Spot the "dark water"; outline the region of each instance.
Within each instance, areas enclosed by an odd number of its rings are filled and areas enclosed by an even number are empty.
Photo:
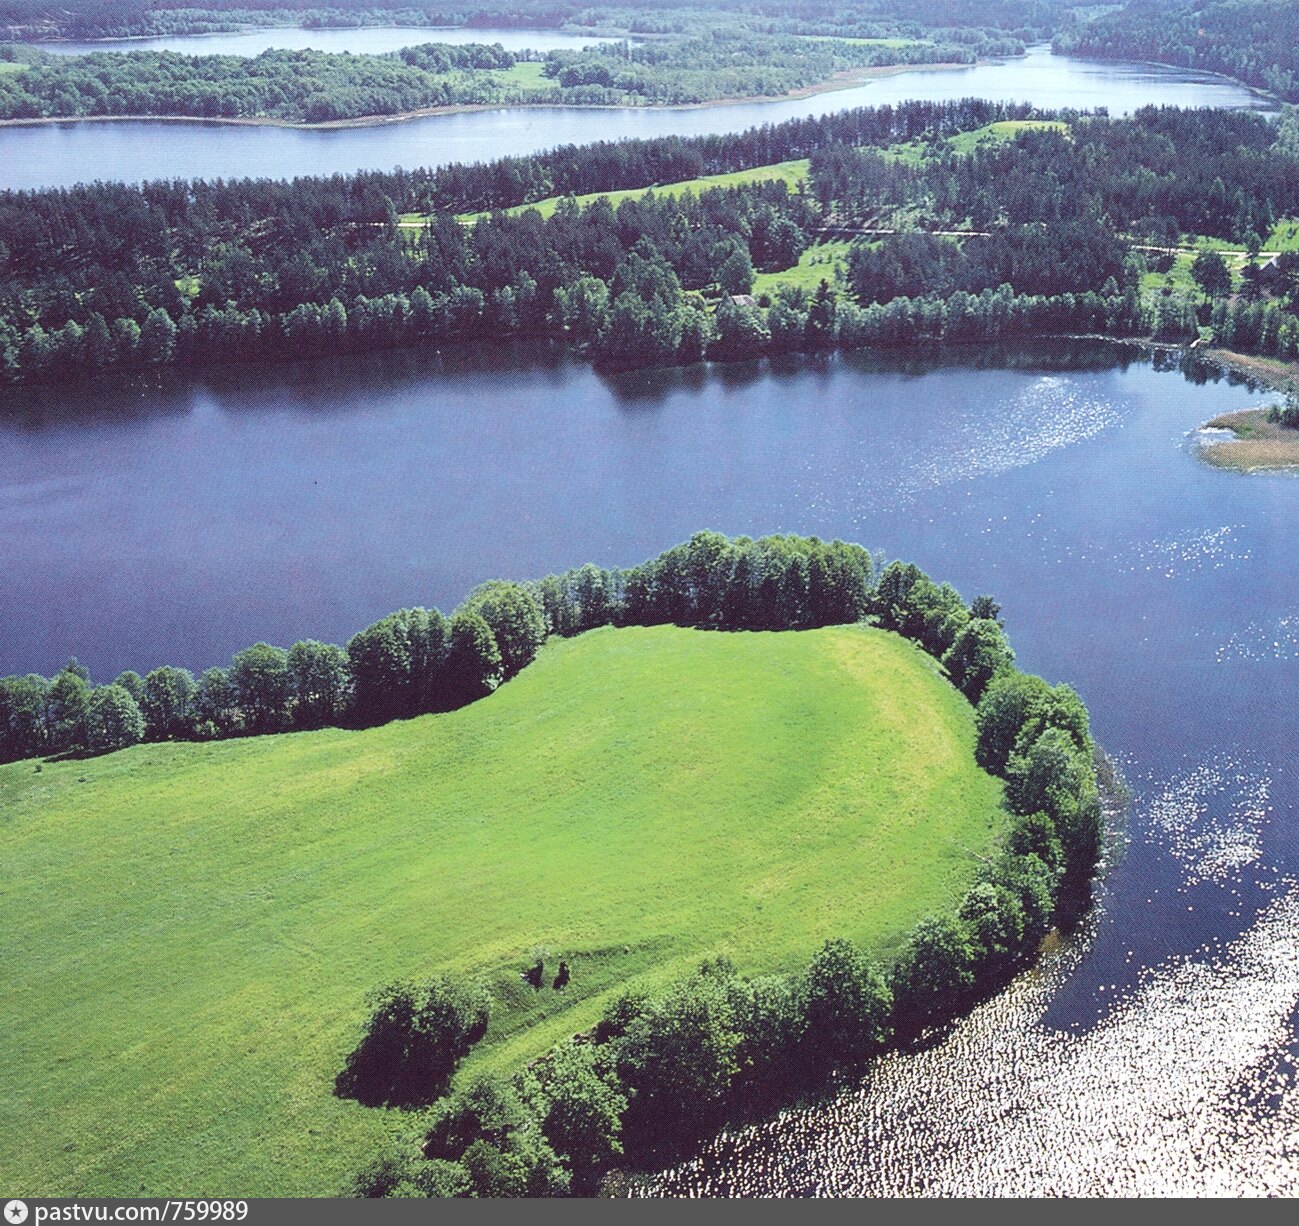
[[[893,1057],[835,1101],[724,1140],[657,1188],[703,1193],[1299,1192],[1294,1051],[1299,982],[1294,692],[1299,670],[1299,479],[1222,473],[1195,459],[1195,427],[1217,413],[1264,401],[1243,387],[1194,383],[1116,348],[1054,345],[1027,352],[966,351],[896,363],[859,356],[605,378],[552,352],[523,349],[447,360],[425,355],[235,372],[155,389],[7,399],[0,434],[0,672],[54,669],[73,651],[101,678],[166,661],[201,668],[256,639],[343,638],[375,616],[414,602],[450,607],[473,583],[497,575],[525,577],[584,561],[631,564],[707,525],[730,533],[793,531],[854,539],[1001,601],[1022,666],[1077,685],[1135,792],[1126,845],[1110,874],[1093,931],[924,1053]]]
[[[361,128],[309,130],[263,126],[135,121],[77,122],[0,128],[0,189],[63,186],[97,179],[133,181],[162,178],[286,177],[476,161],[594,140],[743,131],[755,125],[916,98],[942,100],[976,96],[993,100],[1028,101],[1045,108],[1108,108],[1117,115],[1150,104],[1268,109],[1264,98],[1224,78],[1177,69],[1056,57],[1039,48],[1021,59],[954,70],[917,70],[880,78],[861,86],[795,100],[688,109],[514,108],[441,116]]]
[[[268,49],[308,49],[359,54],[379,54],[418,44],[499,44],[509,51],[567,49],[617,40],[551,30],[472,28],[389,27],[322,29],[287,27],[252,29],[243,32],[202,35],[182,35],[95,41],[33,41],[22,44],[54,54],[77,55],[97,52],[170,51],[193,55],[226,55],[255,56]]]

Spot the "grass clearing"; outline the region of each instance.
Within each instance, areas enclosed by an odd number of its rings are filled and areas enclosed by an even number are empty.
[[[0,840],[7,869],[0,905],[4,1069],[0,1108],[0,1169],[27,1194],[307,1195],[333,1193],[400,1120],[332,1097],[332,1081],[355,1040],[367,992],[386,980],[448,969],[491,982],[497,1003],[488,1037],[469,1064],[506,1070],[595,1021],[609,997],[630,986],[651,990],[711,954],[728,953],[745,973],[801,966],[825,937],[845,934],[886,955],[920,916],[953,906],[1002,824],[1001,784],[973,766],[973,711],[922,651],[895,635],[852,626],[805,632],[725,634],[657,627],[602,630],[548,646],[537,662],[491,697],[462,710],[361,732],[336,730],[199,745],[145,745],[94,760],[0,767]],[[569,990],[532,992],[518,976],[542,948],[572,964]]]
[[[822,280],[828,280],[833,287],[837,284],[840,272],[846,277],[851,243],[846,240],[830,240],[813,245],[803,252],[797,265],[787,270],[756,273],[752,294],[772,294],[782,286],[795,286],[809,293],[815,292]]]
[[[694,178],[689,180],[604,193],[595,193],[573,197],[583,209],[597,200],[606,199],[615,208],[624,200],[641,198],[651,191],[657,195],[674,197],[690,192],[697,194],[711,188],[723,188],[770,181],[784,181],[792,190],[807,177],[809,166],[808,159],[798,159],[740,171]],[[550,217],[564,197],[555,196],[531,204],[512,207],[504,211],[513,216],[534,208],[544,217]],[[471,224],[489,213],[471,213],[458,216],[460,221]],[[409,214],[402,217],[401,221],[414,222],[425,220],[425,214]]]
[[[0,74],[25,72],[31,66],[25,63],[10,61],[0,61]]]
[[[544,63],[529,61],[517,61],[508,69],[500,70],[498,75],[503,82],[528,92],[537,91],[547,91],[557,88],[556,83],[543,75]]]

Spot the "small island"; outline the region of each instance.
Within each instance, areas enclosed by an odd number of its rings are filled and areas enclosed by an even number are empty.
[[[1218,416],[1203,426],[1204,431],[1230,431],[1233,437],[1226,440],[1209,442],[1201,450],[1202,459],[1216,467],[1247,473],[1265,471],[1299,469],[1299,414],[1294,406],[1243,410]]]

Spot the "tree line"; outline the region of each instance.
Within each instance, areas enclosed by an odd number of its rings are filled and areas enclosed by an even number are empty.
[[[433,1106],[415,1138],[359,1170],[348,1192],[361,1196],[545,1196],[592,1193],[611,1165],[654,1166],[670,1161],[727,1121],[772,1109],[842,1073],[855,1073],[893,1042],[904,1042],[948,1020],[1000,986],[1031,960],[1048,928],[1072,914],[1098,861],[1103,825],[1088,715],[1075,691],[1018,671],[994,601],[982,596],[967,606],[951,586],[935,582],[913,565],[894,562],[865,585],[870,555],[837,545],[844,570],[820,583],[838,609],[861,608],[876,624],[911,639],[936,658],[976,708],[977,762],[1004,781],[1010,820],[1001,846],[951,914],[923,918],[889,964],[877,963],[846,938],[828,939],[803,971],[746,978],[726,959],[712,959],[656,995],[627,994],[612,1002],[594,1029],[556,1046],[513,1076],[480,1075],[450,1090],[457,1065],[489,1030],[490,1000],[480,988],[448,978],[382,988],[335,1091],[371,1105]],[[813,543],[792,538],[753,543],[702,532],[650,564],[656,613],[692,626],[805,621],[813,570],[782,596],[779,581],[746,612],[732,604],[737,579],[754,554],[773,547],[792,558],[826,559]],[[570,591],[562,606],[580,618],[573,628],[601,618],[616,584],[608,573],[587,567],[548,581],[552,603]],[[803,569],[785,570],[785,585]]]
[[[75,56],[55,55],[11,44],[0,47],[0,58],[22,69],[0,73],[0,119],[27,119],[99,116],[181,116],[203,118],[266,118],[295,123],[324,123],[455,105],[681,105],[732,97],[772,97],[824,82],[845,71],[888,65],[975,61],[978,51],[965,43],[893,42],[862,44],[836,39],[812,39],[736,30],[701,38],[664,38],[647,45],[614,44],[529,56],[543,60],[541,80],[519,81],[508,71],[523,59],[496,46],[422,44],[383,54],[332,53],[316,50],[269,49],[256,56],[190,54],[171,51],[107,51]]]
[[[1058,27],[1059,5],[1050,0],[939,0],[919,10],[901,0],[866,0],[850,6],[816,0],[789,0],[775,7],[760,0],[711,0],[707,6],[692,6],[685,0],[641,0],[594,9],[579,0],[381,0],[123,0],[107,9],[100,0],[0,0],[0,24],[77,38],[130,37],[223,32],[247,26],[298,25],[332,27],[389,25],[468,26],[506,28],[593,28],[643,34],[678,34],[748,18],[779,32],[864,37],[962,36],[968,41],[1003,34],[1020,41],[1040,39]]]
[[[53,679],[34,674],[0,678],[0,762],[46,755],[110,752],[143,741],[206,740],[335,726],[362,727],[459,707],[488,695],[532,661],[548,636],[574,634],[599,625],[659,624],[670,621],[722,629],[790,629],[857,621],[865,612],[874,567],[869,554],[855,546],[782,536],[730,543],[715,534],[700,534],[689,543],[629,570],[604,570],[591,566],[529,583],[494,581],[478,586],[450,617],[421,607],[394,612],[356,634],[345,647],[308,640],[284,649],[260,642],[236,653],[228,666],[209,668],[196,677],[186,669],[165,665],[145,673],[124,672],[107,685],[94,685],[86,668],[73,658]],[[730,571],[724,583],[704,562],[723,556]]]

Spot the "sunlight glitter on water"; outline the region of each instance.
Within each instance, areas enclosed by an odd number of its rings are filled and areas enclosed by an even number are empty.
[[[1287,615],[1270,624],[1253,622],[1243,631],[1232,635],[1216,652],[1216,660],[1221,663],[1236,660],[1282,660],[1299,658],[1299,615]]]
[[[1200,764],[1163,785],[1148,804],[1149,826],[1147,841],[1163,846],[1164,851],[1181,865],[1188,889],[1204,881],[1222,882],[1261,856],[1262,828],[1272,813],[1270,776],[1231,755],[1221,755]]]

